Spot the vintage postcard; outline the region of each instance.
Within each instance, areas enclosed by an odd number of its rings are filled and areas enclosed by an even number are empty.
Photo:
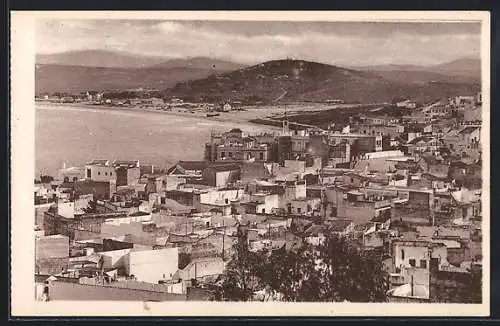
[[[12,131],[11,306],[12,316],[489,316],[490,261],[489,240],[490,21],[488,12],[125,12],[33,12],[11,12]]]

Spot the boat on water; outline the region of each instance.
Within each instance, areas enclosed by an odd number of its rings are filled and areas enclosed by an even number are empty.
[[[210,112],[212,113],[207,113],[207,117],[215,117],[220,115],[219,113],[215,112]]]

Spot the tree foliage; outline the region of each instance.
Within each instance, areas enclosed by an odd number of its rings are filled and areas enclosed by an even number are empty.
[[[240,239],[236,244],[233,258],[227,265],[220,290],[219,297],[234,301],[245,301],[250,300],[254,292],[268,286],[276,292],[280,293],[284,301],[309,302],[339,302],[343,301],[360,302],[382,302],[386,300],[386,293],[388,289],[388,278],[382,264],[382,256],[378,253],[361,250],[347,242],[344,238],[329,236],[321,245],[315,246],[305,243],[299,248],[294,251],[288,251],[285,247],[271,252],[265,251],[253,252],[248,249],[246,239]]]

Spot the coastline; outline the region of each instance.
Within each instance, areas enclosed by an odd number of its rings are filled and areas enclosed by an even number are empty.
[[[205,112],[196,111],[193,113],[180,111],[179,109],[173,109],[169,111],[133,106],[94,105],[85,103],[65,103],[41,101],[35,101],[35,106],[41,106],[45,107],[50,106],[55,106],[92,109],[107,111],[122,111],[143,112],[171,116],[181,117],[195,119],[201,119],[205,121],[232,123],[239,123],[250,124],[263,127],[268,127],[274,130],[273,126],[262,124],[252,120],[263,117],[260,113],[261,109],[256,108],[245,111],[220,112],[220,115],[215,117],[207,117]],[[249,111],[252,114],[248,114]]]

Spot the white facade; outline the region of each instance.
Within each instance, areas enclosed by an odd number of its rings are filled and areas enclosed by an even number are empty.
[[[105,269],[118,268],[122,268],[120,267],[126,268],[128,257],[127,259],[127,255],[131,252],[132,249],[120,249],[122,250],[117,250],[102,252],[100,254],[103,258],[103,268]]]
[[[59,202],[57,205],[57,214],[62,216],[66,218],[74,218],[75,212],[75,203],[73,202],[68,202],[70,201],[66,202]]]
[[[86,178],[97,182],[108,182],[111,180],[116,180],[116,172],[115,168],[111,166],[89,165],[87,166],[86,167]]]
[[[214,190],[200,194],[200,204],[220,204],[225,203],[229,204],[232,201],[240,199],[243,195],[245,191],[239,190]]]
[[[258,203],[256,207],[256,213],[263,214],[270,214],[274,213],[275,210],[279,208],[279,196],[276,194],[271,195],[265,194],[255,194],[251,195],[251,201],[257,202]]]
[[[139,281],[154,283],[158,283],[159,280],[167,280],[172,278],[172,277],[178,269],[178,247],[170,248],[157,250],[139,251],[133,251],[129,253],[128,266],[127,271],[129,275],[134,275],[138,282]]]

